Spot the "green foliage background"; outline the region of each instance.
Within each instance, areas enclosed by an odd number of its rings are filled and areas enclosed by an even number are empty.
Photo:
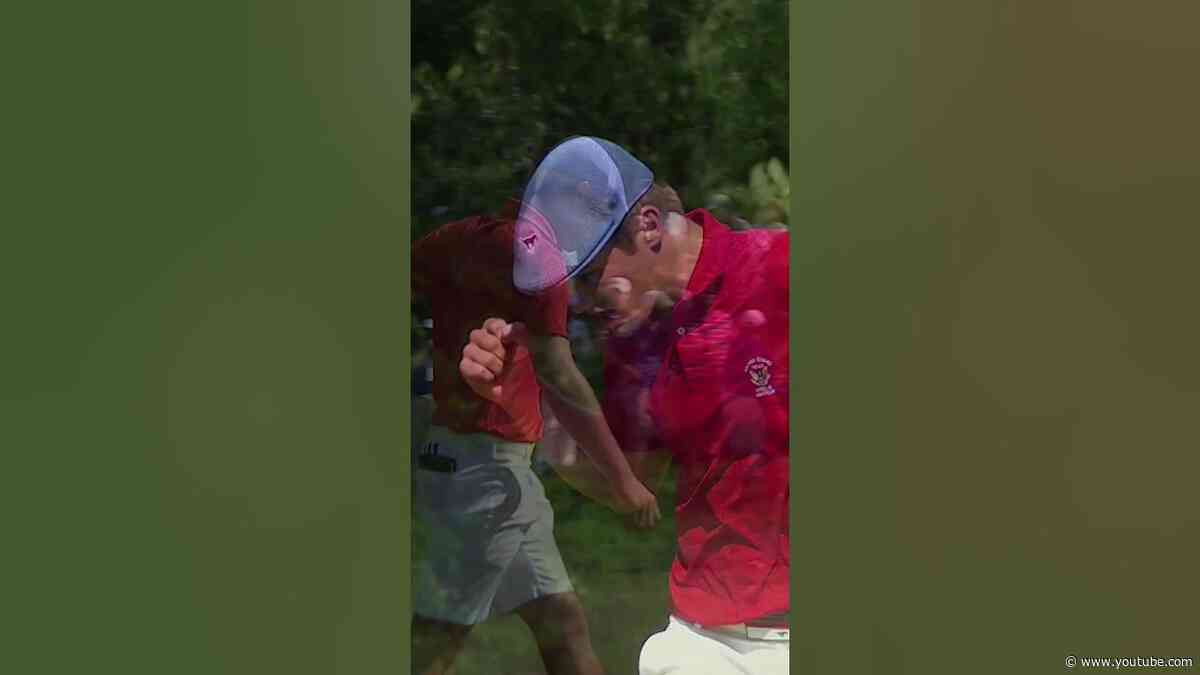
[[[449,219],[492,210],[519,190],[541,153],[565,137],[576,134],[599,135],[626,146],[676,188],[688,207],[714,206],[728,219],[738,216],[757,222],[786,222],[786,210],[762,208],[778,195],[761,195],[748,189],[752,168],[774,158],[776,170],[785,176],[788,156],[788,118],[787,3],[779,0],[541,0],[532,4],[485,0],[414,0],[412,8],[413,237],[418,237]]]

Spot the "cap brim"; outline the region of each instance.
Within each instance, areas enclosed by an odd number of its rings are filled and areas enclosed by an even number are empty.
[[[576,276],[596,259],[610,243],[634,204],[648,192],[653,183],[653,172],[622,148],[602,139],[576,136],[560,143],[543,158],[526,188],[518,211],[515,232],[513,282],[519,291],[529,294],[539,293],[559,285]]]

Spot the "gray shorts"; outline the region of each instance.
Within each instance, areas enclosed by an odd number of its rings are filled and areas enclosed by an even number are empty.
[[[553,512],[541,483],[531,467],[533,444],[509,442],[486,434],[459,434],[437,426],[430,428],[423,448],[414,448],[413,481],[413,521],[414,529],[413,582],[414,612],[419,616],[470,626],[510,612],[532,600],[554,594],[573,591],[553,535]],[[433,455],[433,459],[420,460],[420,454]]]

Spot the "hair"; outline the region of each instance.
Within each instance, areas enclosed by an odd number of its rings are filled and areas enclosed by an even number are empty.
[[[681,200],[675,189],[668,184],[655,182],[648,192],[634,205],[635,209],[645,205],[652,205],[667,213],[673,212],[684,213],[684,208]]]
[[[674,188],[665,183],[655,182],[647,192],[630,209],[618,231],[618,237],[629,238],[634,235],[635,214],[644,206],[654,206],[665,214],[673,212],[683,214],[684,210],[682,202]]]
[[[683,213],[684,209],[682,202],[674,188],[667,184],[655,182],[641,198],[631,206],[624,224],[629,224],[636,212],[645,206],[653,206],[666,213],[676,212]]]

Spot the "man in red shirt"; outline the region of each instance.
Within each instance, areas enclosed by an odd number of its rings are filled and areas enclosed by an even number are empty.
[[[473,217],[445,225],[415,243],[412,254],[413,295],[428,298],[433,320],[433,395],[436,405],[422,448],[414,453],[414,521],[416,536],[413,633],[415,673],[438,674],[449,669],[473,626],[497,615],[517,612],[532,629],[548,673],[599,675],[603,673],[590,644],[585,615],[569,580],[553,535],[553,512],[530,462],[534,445],[543,435],[542,390],[537,375],[548,371],[558,388],[577,391],[588,386],[571,358],[566,329],[568,295],[564,287],[539,295],[521,295],[512,284],[515,207],[499,217]],[[509,366],[494,383],[506,393],[502,399],[486,399],[476,394],[458,374],[458,354],[473,328],[495,312],[519,318],[526,333],[521,347],[508,354]],[[607,502],[621,512],[634,512],[647,527],[658,519],[656,498],[640,483],[615,443],[603,447],[604,432],[611,438],[602,416],[583,418],[568,411],[566,429],[608,453],[594,453],[613,497]],[[549,409],[562,405],[551,398],[547,400]]]
[[[570,214],[531,213],[524,228],[553,241],[584,241],[586,263],[571,269],[550,252],[517,256],[514,276],[519,279],[544,275],[558,283],[571,278],[584,304],[605,321],[611,335],[606,353],[606,412],[623,448],[644,450],[634,466],[648,485],[662,463],[644,461],[657,446],[668,450],[678,467],[677,546],[669,581],[672,605],[668,627],[645,642],[640,658],[641,675],[747,673],[781,675],[788,670],[789,619],[788,298],[788,232],[758,229],[735,233],[702,209],[685,213],[672,189],[657,184],[621,215],[614,229],[594,228],[591,241],[577,234],[581,223]],[[520,342],[522,331],[507,319],[491,318],[464,349],[460,370],[468,384],[484,395],[494,394],[489,378],[506,367],[506,358]],[[570,139],[543,160],[571,178],[574,165],[589,162],[585,139]],[[572,143],[576,156],[559,162],[554,154]],[[632,348],[620,338],[638,336]]]

